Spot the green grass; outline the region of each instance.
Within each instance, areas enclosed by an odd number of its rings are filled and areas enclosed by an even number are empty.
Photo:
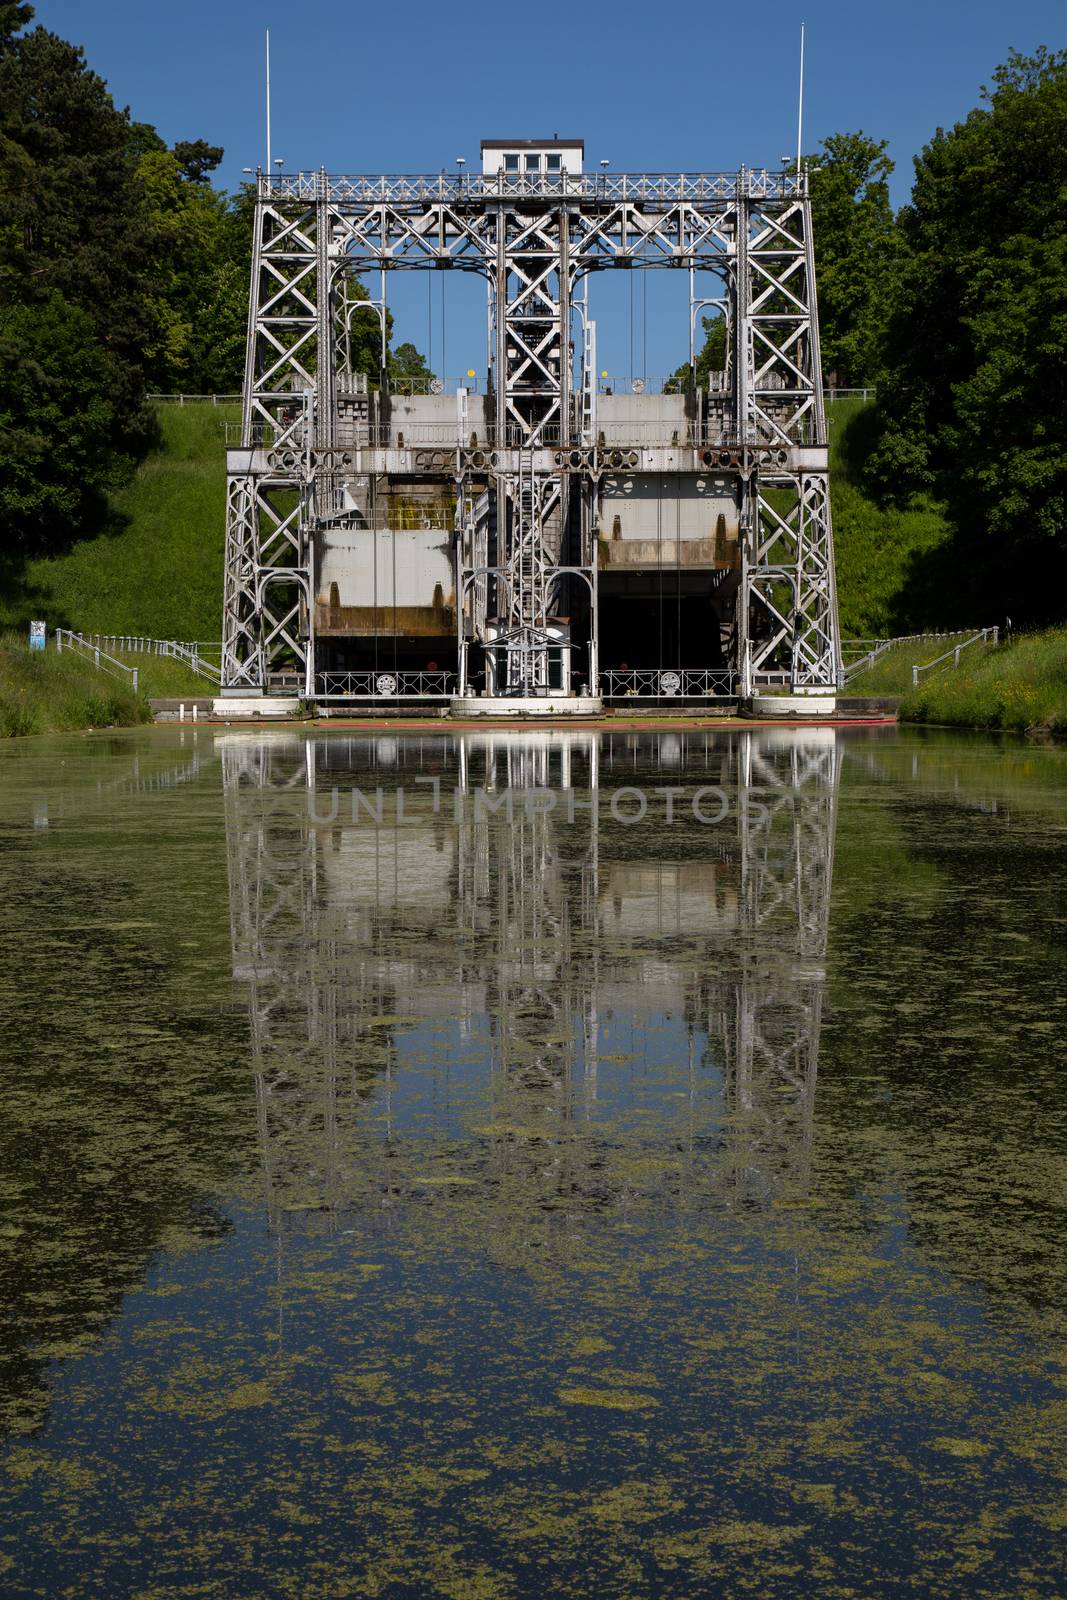
[[[204,698],[218,694],[217,686],[210,680],[195,674],[181,662],[172,658],[115,650],[108,651],[114,658],[138,669],[138,684],[140,693],[155,698],[193,697]]]
[[[75,543],[64,555],[29,562],[21,589],[0,605],[0,623],[23,626],[30,614],[46,619],[51,627],[65,625],[84,632],[127,633],[178,639],[220,639],[225,532],[225,444],[223,423],[239,418],[238,406],[201,404],[159,406],[163,445],[141,464],[130,484],[112,496],[117,530]]]
[[[935,660],[949,650],[973,636],[973,631],[951,633],[935,638],[919,639],[895,644],[875,661],[872,667],[849,680],[846,692],[850,694],[891,695],[903,695],[912,688],[912,665],[925,665]],[[990,647],[975,644],[971,650],[983,651]]]
[[[146,699],[118,681],[97,671],[93,665],[69,652],[31,652],[23,638],[9,633],[0,635],[0,737],[5,737],[115,725],[130,726],[152,720]]]
[[[882,637],[918,630],[924,620],[908,616],[901,599],[913,561],[949,541],[950,532],[939,506],[927,500],[908,510],[879,508],[857,484],[851,464],[861,450],[864,420],[873,413],[873,403],[851,398],[836,401],[828,407],[831,497],[841,631],[844,637]]]
[[[1067,628],[1015,638],[1012,642],[976,655],[965,651],[959,668],[938,674],[903,699],[898,713],[906,721],[1048,734],[1067,739]]]

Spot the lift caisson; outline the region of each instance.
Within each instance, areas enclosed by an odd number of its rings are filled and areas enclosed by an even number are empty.
[[[509,708],[547,700],[558,706],[626,695],[691,698],[746,694],[772,684],[802,696],[834,693],[840,662],[812,238],[806,172],[757,169],[692,175],[585,173],[581,140],[483,141],[481,173],[402,177],[259,174],[241,438],[228,451],[223,690],[244,695],[284,690],[311,700],[435,697]],[[603,270],[654,268],[688,272],[692,329],[696,273],[712,273],[722,287],[712,304],[726,322],[725,364],[704,383],[606,385],[598,375],[589,283]],[[467,271],[487,281],[488,381],[424,394],[391,394],[387,377],[354,370],[353,319],[376,315],[385,334],[387,274],[417,269]],[[377,299],[355,296],[357,276],[379,284]]]

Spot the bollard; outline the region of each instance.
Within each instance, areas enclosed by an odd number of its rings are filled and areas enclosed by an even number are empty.
[[[184,723],[185,713],[185,702],[179,702],[179,721]]]
[[[913,665],[912,670],[912,684],[913,688],[918,686],[918,672],[919,670],[917,665]]]

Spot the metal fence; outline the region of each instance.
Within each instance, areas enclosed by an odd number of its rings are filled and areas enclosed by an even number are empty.
[[[209,403],[214,406],[229,404],[241,404],[243,396],[240,394],[162,394],[148,394],[148,400],[156,403],[184,405],[188,403]]]
[[[991,642],[995,646],[999,641],[999,626],[978,629],[973,635],[940,656],[929,662],[912,666],[912,687],[918,687],[920,673],[927,672],[947,662],[952,657],[953,667],[958,668],[962,651],[977,643]]]
[[[869,639],[842,640],[842,657],[852,657],[844,662],[843,677],[845,684],[871,667],[891,648],[908,643],[917,643],[928,640],[934,641],[954,636],[947,632],[925,632],[912,635]]]
[[[968,630],[951,630],[875,639],[851,639],[842,641],[842,655],[844,662],[842,675],[844,686],[870,668],[891,649],[906,644],[917,644],[955,638]],[[954,658],[954,665],[958,665],[960,651],[977,642],[998,642],[999,630],[996,626],[974,630],[973,634],[930,662],[912,666],[912,684],[918,685],[918,674],[946,662],[950,657]]]
[[[456,693],[457,674],[450,671],[399,671],[327,671],[316,675],[316,696],[320,699],[358,698],[384,700],[417,699],[447,699]]]
[[[141,636],[92,634],[85,637],[91,644],[131,654],[145,654],[177,660],[194,673],[217,685],[221,683],[221,642],[188,642]],[[218,663],[208,658],[209,654],[219,656]]]
[[[54,635],[57,653],[62,653],[64,647],[91,661],[97,669],[117,678],[128,681],[133,691],[137,692],[139,684],[139,669],[114,658],[96,642],[70,629],[54,629]]]
[[[308,201],[324,198],[341,205],[375,205],[422,206],[428,202],[462,204],[495,198],[582,199],[609,204],[627,200],[652,205],[675,205],[681,202],[728,202],[740,195],[757,199],[785,200],[807,193],[807,171],[743,168],[737,171],[705,173],[517,173],[345,174],[327,174],[319,171],[257,174],[260,198]]]
[[[607,699],[636,697],[663,699],[708,698],[734,695],[734,675],[730,670],[694,669],[657,669],[612,669],[599,673],[600,694]]]

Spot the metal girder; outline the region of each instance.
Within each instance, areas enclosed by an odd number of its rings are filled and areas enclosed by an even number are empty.
[[[568,445],[574,428],[589,427],[593,408],[586,392],[572,404],[571,310],[590,275],[616,267],[707,269],[722,277],[730,336],[727,386],[718,397],[737,457],[736,486],[743,541],[735,662],[745,692],[770,675],[799,690],[837,687],[840,657],[807,175],[742,169],[738,173],[396,177],[261,174],[257,198],[241,446],[271,445],[270,483],[231,461],[227,516],[223,680],[226,687],[262,687],[283,667],[312,688],[314,665],[312,579],[314,531],[343,505],[342,480],[330,452],[337,430],[337,380],[352,274],[435,267],[475,271],[490,283],[496,439],[520,456],[500,460],[478,519],[463,458],[457,463],[457,592],[468,598],[458,609],[477,642],[512,652],[505,679],[515,691],[546,685],[549,617],[557,600],[572,496],[580,499],[578,569],[596,590],[594,487],[588,473],[562,465],[547,473],[527,452]],[[487,578],[486,527],[495,518],[498,577]],[[596,350],[585,331],[580,389],[587,391]],[[775,447],[807,457],[788,471],[768,453]],[[589,661],[596,661],[596,610],[593,606]]]

